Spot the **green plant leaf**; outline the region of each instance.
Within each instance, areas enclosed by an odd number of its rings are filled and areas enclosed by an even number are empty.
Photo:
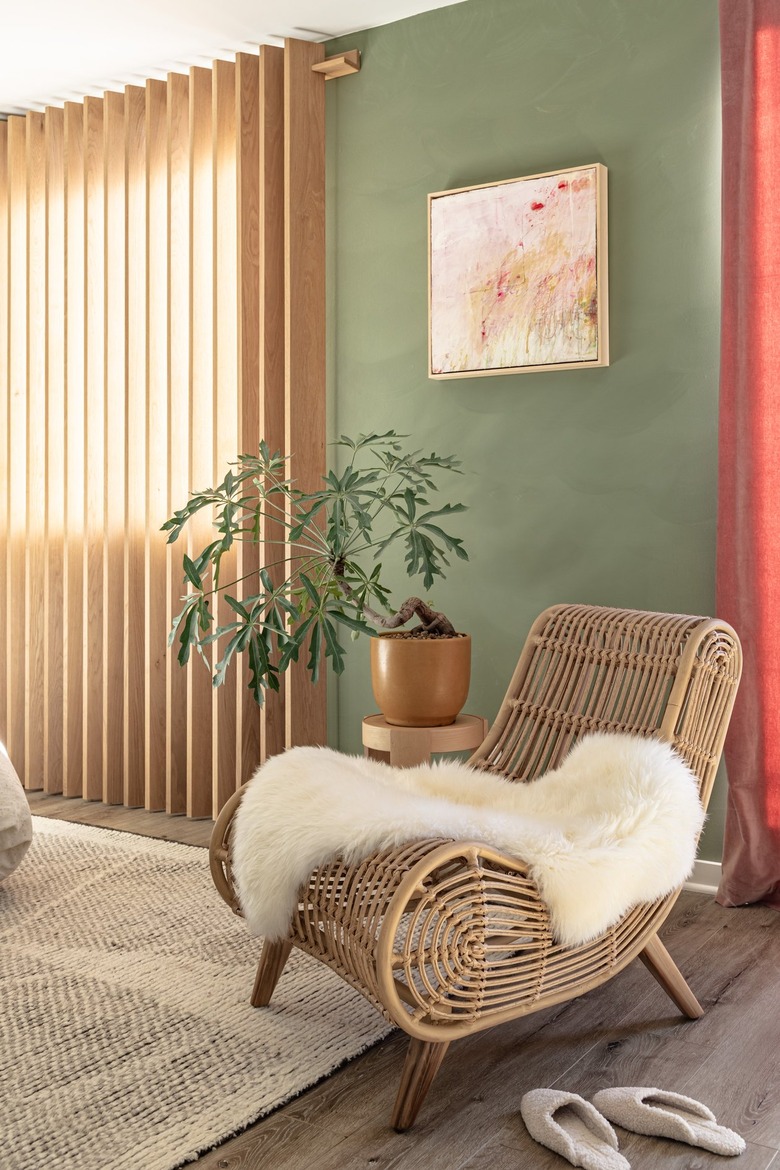
[[[254,635],[250,639],[248,645],[248,659],[250,674],[248,686],[258,706],[263,706],[263,686],[270,681],[270,666],[264,644],[258,636]]]
[[[245,628],[245,623],[241,622],[234,622],[220,627],[211,633],[205,636],[200,638],[200,642],[201,646],[210,645],[222,638],[226,634],[240,628]]]
[[[342,674],[344,670],[344,651],[338,640],[336,629],[327,616],[323,616],[321,627],[325,642],[326,654],[331,660],[334,672],[338,675]]]
[[[463,512],[467,510],[465,505],[461,504],[450,505],[448,504],[440,508],[431,510],[418,517],[418,523],[424,523],[436,517],[441,517]]]
[[[307,574],[301,571],[299,577],[314,607],[319,611],[320,605],[320,596],[317,590]]]
[[[307,633],[317,618],[317,614],[312,614],[304,620],[290,632],[281,650],[278,669],[283,674],[291,662],[298,660],[300,649],[304,645]]]
[[[222,657],[216,665],[212,679],[212,684],[215,689],[224,683],[227,669],[234,654],[244,649],[252,633],[251,627],[242,625],[240,629],[233,636],[228,643]]]
[[[209,562],[218,563],[221,545],[221,541],[214,541],[205,547],[198,555],[193,563],[198,574],[202,576]]]
[[[379,633],[365,619],[361,620],[352,617],[341,610],[335,608],[328,611],[338,622],[353,631],[367,635],[371,637],[378,637]]]
[[[461,540],[450,536],[437,526],[432,524],[427,523],[422,525],[428,532],[432,532],[445,544],[447,548],[456,553],[459,558],[467,561],[469,559]]]
[[[198,617],[198,624],[200,629],[204,630],[208,630],[212,623],[212,616],[209,610],[208,602],[205,597],[197,597],[195,607]]]
[[[276,598],[276,604],[282,609],[289,614],[292,620],[295,621],[299,620],[300,616],[300,611],[290,600],[281,595]]]
[[[196,589],[202,590],[203,586],[201,576],[195,564],[187,554],[183,555],[183,566],[186,578],[191,582]]]
[[[318,681],[321,656],[322,639],[320,625],[320,621],[315,621],[312,626],[311,635],[309,645],[309,659],[307,663],[307,667],[315,684]]]

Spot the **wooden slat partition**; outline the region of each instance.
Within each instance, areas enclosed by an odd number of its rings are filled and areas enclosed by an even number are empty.
[[[159,537],[160,526],[168,516],[168,318],[167,135],[167,86],[163,81],[149,80],[145,92],[146,188],[145,256],[147,277],[146,316],[146,494],[144,590],[146,617],[144,648],[145,699],[144,716],[144,744],[145,808],[163,811],[166,807],[166,641],[169,624],[166,549]]]
[[[259,302],[261,306],[259,342],[259,368],[261,392],[259,396],[259,428],[272,452],[286,450],[285,418],[285,186],[284,93],[285,56],[282,48],[263,46],[260,53],[259,68],[260,121],[258,132],[258,146],[260,163],[259,212]],[[262,736],[262,758],[280,753],[288,742],[286,727],[286,682],[278,694],[268,693],[263,711]],[[271,554],[266,558],[272,583],[277,587],[283,579],[282,559]],[[283,525],[270,522],[267,529],[270,539],[282,542],[285,536]]]
[[[86,461],[84,310],[85,291],[84,202],[84,106],[70,101],[64,108],[65,232],[65,470],[64,670],[65,690],[63,792],[65,796],[81,796],[83,792],[84,723],[82,709],[86,630],[83,607]]]
[[[27,788],[203,817],[213,816],[262,759],[295,743],[325,742],[324,684],[313,691],[302,670],[260,711],[250,697],[243,667],[217,692],[201,659],[182,670],[166,643],[172,617],[181,606],[183,540],[168,548],[159,527],[188,494],[222,478],[230,461],[265,438],[272,449],[294,451],[293,472],[301,486],[314,487],[324,467],[324,79],[310,70],[323,48],[290,40],[283,49],[270,48],[181,74],[0,122],[0,619],[0,734]],[[222,562],[222,581],[250,577],[237,594],[256,591],[251,575],[264,563],[279,580],[278,556],[243,543]],[[212,537],[207,520],[192,531],[188,548],[197,550]]]
[[[167,82],[167,139],[168,173],[167,195],[168,279],[167,329],[168,337],[168,513],[178,506],[190,487],[189,462],[189,288],[190,284],[189,121],[189,78],[173,73]],[[166,810],[170,813],[184,813],[187,807],[188,683],[193,664],[182,670],[170,650],[166,658]],[[178,600],[183,592],[179,552],[169,547],[166,556],[167,628],[178,609]]]
[[[8,637],[9,619],[7,608],[8,534],[9,526],[8,498],[9,426],[9,348],[8,344],[9,296],[8,172],[8,122],[0,122],[0,458],[3,466],[0,472],[0,718],[5,722],[7,714],[7,677],[9,669]]]
[[[122,500],[125,538],[123,569],[127,620],[122,634],[125,665],[123,724],[124,753],[122,802],[129,807],[143,806],[146,800],[145,747],[146,696],[148,679],[145,651],[147,614],[145,578],[146,574],[147,482],[147,298],[149,285],[147,269],[146,89],[139,86],[128,86],[124,93],[126,204],[126,261],[125,284],[126,357],[125,364],[126,387],[123,401],[126,431],[125,495]]]
[[[316,490],[325,471],[325,320],[321,308],[325,301],[325,78],[311,67],[325,59],[323,45],[287,39],[285,43],[284,102],[285,160],[285,450],[291,454],[290,473],[304,491]],[[287,742],[325,744],[327,735],[324,681],[312,688],[302,655],[289,671],[286,714]]]
[[[236,65],[230,62],[216,61],[213,69],[212,100],[213,164],[214,333],[213,337],[214,480],[220,479],[229,462],[235,459],[239,445],[238,411],[241,397],[238,388],[237,161],[237,110]],[[238,786],[238,747],[240,736],[237,703],[237,671],[231,671],[216,696],[212,799],[214,807],[221,807]],[[224,557],[220,569],[222,582],[229,583],[238,579],[237,549],[235,545]],[[235,616],[222,596],[215,609],[219,624],[229,623]]]
[[[85,799],[102,799],[104,795],[103,779],[104,669],[103,642],[104,620],[105,489],[106,456],[105,439],[105,377],[104,354],[106,317],[105,292],[105,217],[103,100],[89,96],[84,104],[85,298],[85,491],[84,590],[83,594],[85,642],[83,697],[84,727],[83,792]]]
[[[195,66],[190,71],[190,311],[189,486],[194,490],[201,490],[214,482],[214,405],[213,388],[214,344],[213,330],[214,314],[214,225],[212,111],[212,71]],[[215,758],[214,723],[214,696],[209,673],[198,656],[194,655],[188,680],[187,815],[192,817],[207,816],[212,808],[212,786]],[[192,556],[210,540],[212,528],[202,512],[190,526],[189,551]],[[209,662],[214,656],[207,651]]]
[[[125,95],[109,91],[104,98],[104,282],[104,437],[103,632],[103,732],[102,753],[103,802],[110,804],[139,805],[134,790],[135,773],[128,773],[128,751],[135,735],[126,736],[126,710],[135,700],[136,686],[140,684],[143,693],[143,680],[131,674],[125,636],[125,603],[130,607],[136,598],[132,590],[126,588],[126,560],[132,556],[137,535],[125,520],[126,501],[132,498],[131,486],[126,480],[126,454],[128,471],[136,452],[131,425],[131,383],[128,376],[132,369],[138,340],[126,292],[128,270],[125,238],[130,245],[132,224],[126,214],[130,204],[129,178],[132,161],[130,128],[125,116],[130,104],[130,88]]]
[[[259,207],[260,169],[260,65],[258,57],[246,53],[237,55],[235,71],[236,134],[237,266],[236,283],[238,298],[236,327],[238,334],[236,356],[238,446],[241,452],[254,450],[262,436],[260,425],[260,349],[261,323]],[[262,718],[247,687],[250,671],[245,663],[239,689],[238,724],[238,784],[249,779],[252,760],[261,759],[261,728]],[[237,572],[239,577],[258,571],[260,563],[259,550],[255,545],[239,545],[237,552]]]
[[[46,405],[45,566],[45,648],[43,693],[47,706],[44,734],[44,790],[54,794],[62,791],[64,774],[64,657],[65,491],[65,304],[64,125],[64,110],[51,107],[45,110],[46,222],[46,309],[45,313]]]
[[[46,425],[46,230],[44,113],[34,113],[27,116],[26,154],[27,178],[27,371],[26,431],[27,453],[25,568],[26,587],[25,626],[26,667],[25,674],[25,750],[26,772],[35,788],[43,788],[46,708],[44,689],[45,585],[44,552],[46,518]]]

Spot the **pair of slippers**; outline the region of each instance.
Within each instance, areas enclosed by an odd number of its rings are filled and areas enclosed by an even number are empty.
[[[635,1133],[667,1138],[689,1144],[717,1154],[733,1156],[741,1154],[747,1145],[740,1135],[718,1124],[714,1115],[706,1106],[688,1097],[654,1088],[624,1087],[603,1090],[595,1094],[592,1104],[577,1094],[555,1089],[536,1089],[524,1095],[519,1108],[529,1133],[536,1141],[564,1157],[573,1165],[589,1170],[630,1170],[630,1164],[618,1149],[618,1138],[609,1121]]]

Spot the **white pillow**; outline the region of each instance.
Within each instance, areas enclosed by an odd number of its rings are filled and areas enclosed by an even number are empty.
[[[32,820],[26,797],[21,783],[2,744],[0,744],[0,881],[13,872],[20,863],[28,849],[32,839]]]

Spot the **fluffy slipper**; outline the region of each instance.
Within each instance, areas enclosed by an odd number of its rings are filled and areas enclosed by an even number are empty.
[[[718,1124],[711,1110],[698,1101],[675,1093],[648,1087],[620,1087],[599,1091],[593,1098],[594,1105],[611,1121],[630,1131],[640,1134],[663,1137],[689,1144],[717,1154],[735,1156],[741,1154],[747,1146],[742,1137],[733,1131]]]
[[[607,1120],[588,1102],[577,1094],[558,1090],[541,1088],[531,1091],[523,1096],[520,1105],[521,1114],[529,1133],[536,1141],[564,1157],[573,1165],[589,1170],[631,1170],[628,1161],[619,1153],[617,1136]]]

